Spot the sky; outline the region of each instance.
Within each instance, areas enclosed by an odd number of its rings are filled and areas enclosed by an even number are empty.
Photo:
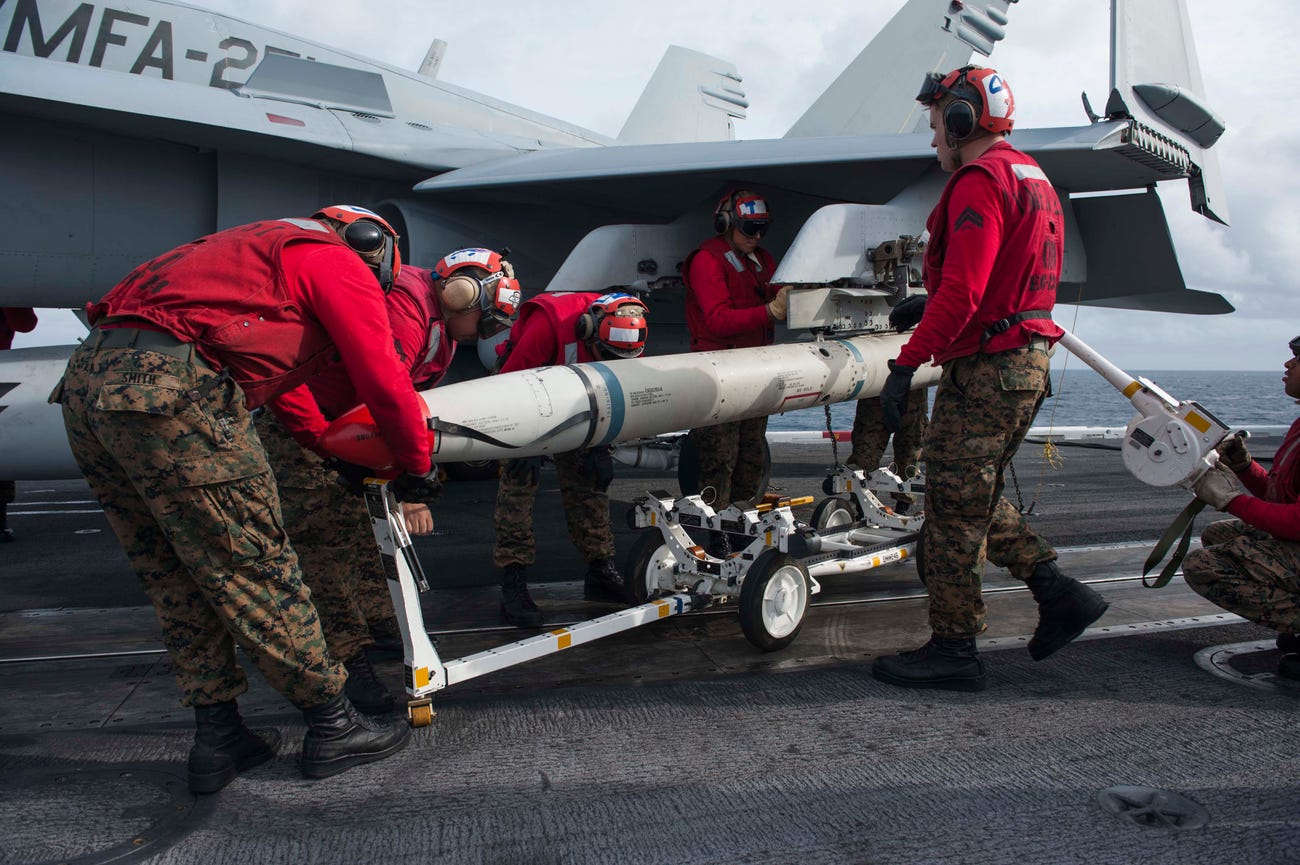
[[[545,4],[512,0],[369,0],[365,4],[314,0],[191,0],[197,5],[405,68],[416,69],[434,37],[448,42],[439,78],[614,137],[668,45],[679,44],[731,60],[739,69],[751,108],[737,127],[738,138],[779,138],[894,13],[903,1],[751,0],[742,4],[706,4],[693,0],[551,0]],[[1287,311],[1297,300],[1300,269],[1300,174],[1296,169],[1300,112],[1275,108],[1296,105],[1296,74],[1287,61],[1300,35],[1300,24],[1289,4],[1258,0],[1187,0],[1208,102],[1228,123],[1217,147],[1233,223],[1227,229],[1190,211],[1186,181],[1162,184],[1160,190],[1187,284],[1224,294],[1238,311],[1227,316],[1183,316],[1058,305],[1054,318],[1115,363],[1130,370],[1279,368],[1300,325]],[[1109,5],[1103,0],[1023,0],[1010,8],[1007,38],[984,63],[1002,71],[1015,93],[1019,128],[1086,124],[1079,93],[1086,91],[1098,110],[1106,103],[1109,80]],[[19,335],[16,346],[71,342],[84,331],[68,312],[53,314],[32,335]]]

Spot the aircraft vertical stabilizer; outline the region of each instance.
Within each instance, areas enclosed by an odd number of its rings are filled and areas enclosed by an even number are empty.
[[[733,63],[683,47],[670,45],[617,137],[620,144],[646,144],[730,140],[735,138],[733,119],[744,119],[748,103],[740,86],[742,79]]]
[[[916,90],[898,86],[900,82],[916,82],[917,89],[926,72],[954,69],[968,62],[974,50],[987,57],[1005,34],[1008,7],[1018,0],[969,0],[960,4],[946,0],[910,0],[786,133],[786,137],[902,134],[924,128],[927,117],[914,99]]]
[[[1111,94],[1105,110],[1109,116],[1130,115],[1140,123],[1154,127],[1156,140],[1164,139],[1164,148],[1182,151],[1192,167],[1189,181],[1193,210],[1226,225],[1230,217],[1217,157],[1212,148],[1226,127],[1222,118],[1208,107],[1185,0],[1114,0],[1112,10],[1112,45]]]

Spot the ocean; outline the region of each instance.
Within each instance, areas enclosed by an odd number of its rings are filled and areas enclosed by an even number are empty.
[[[1283,369],[1267,371],[1128,371],[1131,375],[1146,377],[1177,400],[1195,400],[1231,428],[1250,428],[1260,426],[1289,426],[1300,413],[1300,407],[1283,392],[1281,380]],[[1073,358],[1068,368],[1051,370],[1054,394],[1041,409],[1034,426],[1124,427],[1134,413],[1131,403],[1092,370]],[[769,421],[769,430],[778,431],[824,430],[826,425],[824,410],[816,407],[774,416]],[[851,429],[855,410],[853,401],[832,405],[832,425],[837,430]]]

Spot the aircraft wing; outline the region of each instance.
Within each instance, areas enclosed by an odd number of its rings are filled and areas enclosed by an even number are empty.
[[[657,234],[636,225],[671,223],[662,243],[676,249],[698,235],[719,192],[740,183],[761,190],[777,215],[767,245],[782,256],[809,217],[824,206],[849,204],[874,207],[895,232],[918,235],[943,183],[927,134],[843,136],[536,152],[465,168],[421,182],[415,190],[434,208],[505,208],[511,212],[564,212],[575,233],[590,232],[583,245],[565,262],[530,260],[528,273],[561,288],[573,284],[630,284],[638,277],[626,267],[577,268],[580,258],[618,261],[606,252],[621,237],[632,237],[637,261],[656,259],[657,274],[672,273],[663,263],[681,259],[672,253],[651,254]],[[1175,312],[1218,313],[1232,309],[1218,294],[1188,291],[1177,263],[1165,218],[1154,194],[1132,195],[1163,180],[1188,178],[1188,163],[1157,140],[1148,140],[1134,122],[1116,119],[1075,127],[1015,131],[1013,142],[1038,160],[1076,218],[1067,247],[1068,272],[1063,279],[1061,301]],[[1143,250],[1143,256],[1115,256],[1115,249]]]
[[[907,135],[847,136],[696,143],[535,152],[460,169],[420,182],[415,191],[440,201],[521,201],[596,205],[649,221],[674,219],[730,183],[742,182],[762,188],[771,195],[782,190],[831,201],[885,204],[936,164],[928,133]],[[1156,182],[1183,176],[1181,167],[1135,158],[1136,146],[1125,140],[1127,123],[1110,120],[1085,126],[1016,131],[1012,143],[1035,157],[1058,188],[1073,193],[1142,188]]]

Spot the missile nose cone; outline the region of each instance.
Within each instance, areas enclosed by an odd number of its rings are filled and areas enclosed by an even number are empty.
[[[398,469],[397,462],[388,444],[381,434],[368,408],[362,404],[347,412],[331,423],[320,439],[321,448],[341,460],[374,469],[378,472],[388,472]]]

